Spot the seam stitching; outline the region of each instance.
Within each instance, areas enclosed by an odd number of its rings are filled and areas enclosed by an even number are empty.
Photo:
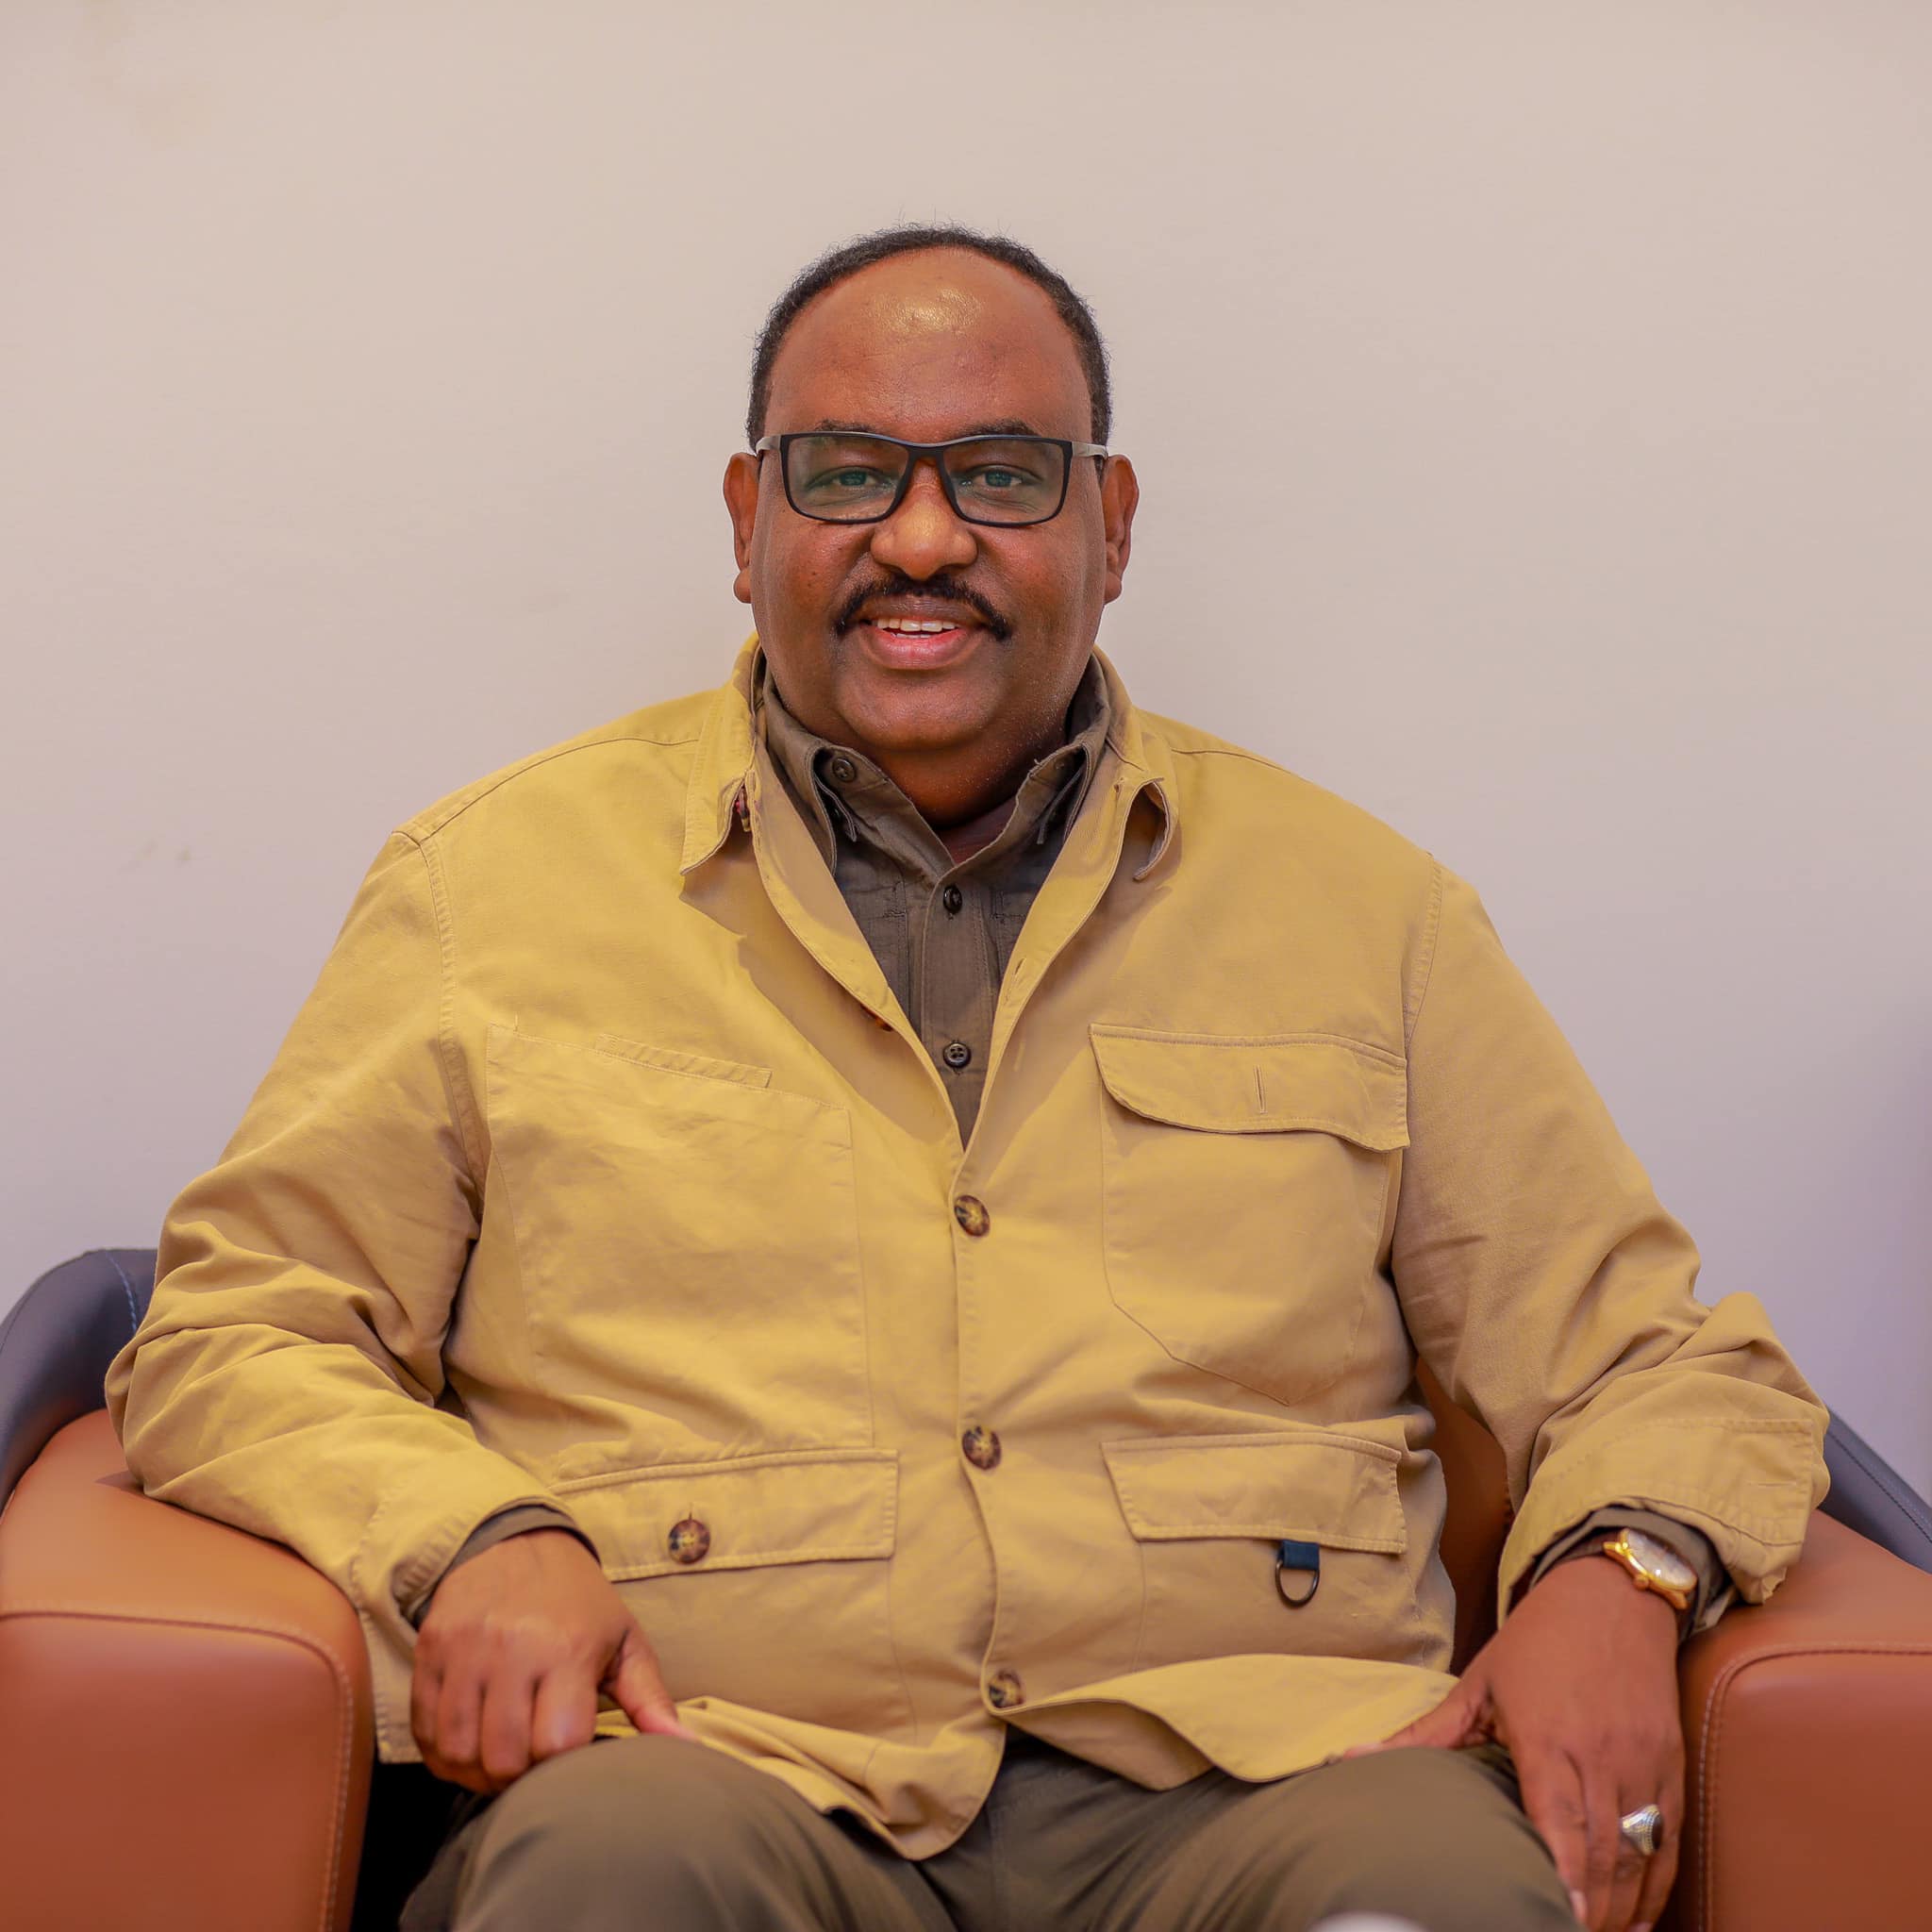
[[[1408,1048],[1431,983],[1438,949],[1443,891],[1443,866],[1433,856],[1429,892],[1424,913],[1424,935],[1416,994],[1412,1011],[1405,1008],[1405,1052]]]
[[[686,1574],[692,1574],[792,1562],[865,1560],[890,1557],[893,1551],[893,1526],[890,1508],[885,1538],[865,1543],[796,1545],[734,1552],[689,1566],[672,1559],[638,1564],[608,1563],[607,1574],[612,1581],[637,1581]]]
[[[654,1481],[688,1481],[712,1474],[735,1474],[743,1470],[862,1466],[898,1468],[898,1452],[872,1447],[830,1447],[810,1450],[759,1451],[734,1457],[713,1458],[695,1462],[647,1464],[562,1478],[552,1486],[557,1495],[579,1494],[588,1491]]]
[[[454,1036],[455,935],[446,885],[428,841],[405,832],[423,862],[429,890],[439,954],[437,1038],[438,1058],[448,1104],[455,1119],[479,1203],[484,1192],[486,1162],[482,1153],[482,1133]]]
[[[134,1291],[127,1275],[112,1251],[100,1251],[120,1282],[127,1302],[131,1337],[139,1325],[139,1316],[136,1306]]]
[[[1290,1537],[1291,1531],[1309,1529],[1307,1523],[1248,1523],[1151,1524],[1138,1508],[1125,1513],[1138,1541],[1153,1542],[1217,1537],[1277,1541]],[[1326,1549],[1373,1554],[1397,1555],[1406,1552],[1406,1541],[1385,1538],[1350,1537],[1325,1533],[1307,1537]]]
[[[1308,1044],[1334,1044],[1375,1059],[1390,1071],[1400,1071],[1407,1065],[1403,1056],[1378,1043],[1347,1035],[1323,1031],[1306,1030],[1280,1034],[1233,1035],[1120,1025],[1096,1021],[1089,1023],[1089,1035],[1095,1040],[1125,1040],[1165,1044],[1221,1046],[1242,1048]]]
[[[492,778],[477,782],[482,787],[471,795],[461,795],[461,802],[444,817],[428,824],[424,814],[408,822],[412,824],[425,824],[424,837],[434,837],[451,825],[474,807],[521,776],[558,758],[617,745],[641,744],[665,749],[677,748],[700,741],[701,731],[675,738],[654,738],[629,732],[597,739],[589,743],[571,743],[535,754]],[[417,840],[419,836],[412,832],[406,835]]]

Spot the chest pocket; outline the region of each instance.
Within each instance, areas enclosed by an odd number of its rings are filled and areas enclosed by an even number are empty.
[[[770,1071],[604,1037],[593,1046],[541,1040],[498,1025],[490,1029],[487,1105],[496,1177],[508,1190],[531,1351],[544,1379],[574,1395],[593,1395],[651,1415],[654,1445],[725,1454],[867,1441],[871,1427],[851,1122],[844,1108],[769,1087]]]
[[[1381,1291],[1374,1261],[1397,1151],[1407,1145],[1406,1066],[1399,1057],[1365,1042],[1317,1033],[1245,1038],[1095,1025],[1090,1031],[1101,1080],[1106,1273],[1112,1300],[1174,1357],[1292,1406],[1334,1384],[1349,1366],[1368,1295]]]

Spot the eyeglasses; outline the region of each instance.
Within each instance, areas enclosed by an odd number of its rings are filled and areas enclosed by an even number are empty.
[[[1064,506],[1074,457],[1106,458],[1106,446],[1035,435],[976,435],[937,443],[914,443],[877,434],[835,431],[789,433],[764,437],[753,445],[756,455],[777,451],[788,504],[802,516],[831,524],[870,524],[891,517],[905,497],[917,461],[933,458],[953,513],[968,523],[1005,526],[1037,525],[1052,520]]]

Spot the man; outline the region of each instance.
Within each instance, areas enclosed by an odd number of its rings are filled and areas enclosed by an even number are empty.
[[[641,711],[469,788],[392,837],[237,1140],[173,1210],[152,1313],[108,1382],[131,1467],[151,1491],[293,1544],[350,1594],[369,1634],[383,1757],[417,1757],[475,1794],[409,1909],[410,1926],[831,1927],[1294,1932],[1340,1910],[1395,1911],[1434,1931],[1650,1924],[1665,1902],[1682,1806],[1674,1658],[1681,1632],[1776,1587],[1822,1491],[1822,1413],[1749,1295],[1693,1302],[1696,1259],[1462,880],[1368,815],[1232,745],[1137,711],[1093,640],[1126,570],[1138,492],[1130,463],[1108,451],[1107,366],[1091,316],[1058,275],[1017,245],[954,230],[895,230],[826,257],[773,310],[724,491],[756,636],[722,692]],[[1419,1354],[1502,1444],[1517,1514],[1502,1566],[1503,1626],[1457,1683]]]

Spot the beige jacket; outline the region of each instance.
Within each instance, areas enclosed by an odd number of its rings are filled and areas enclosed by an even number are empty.
[[[1599,1506],[1654,1507],[1706,1532],[1748,1600],[1778,1583],[1823,1491],[1823,1414],[1749,1294],[1692,1300],[1698,1259],[1464,882],[1368,814],[1256,756],[1131,708],[1111,668],[1108,751],[1004,978],[982,1109],[963,1150],[949,1101],[751,729],[752,645],[723,691],[646,709],[474,785],[396,832],[366,879],[318,984],[222,1160],[175,1205],[151,1312],[108,1381],[131,1469],[151,1492],[293,1545],[351,1596],[371,1646],[383,1756],[409,1759],[410,1609],[478,1523],[519,1501],[560,1506],[584,1528],[646,1630],[691,1727],[825,1805],[849,1805],[915,1857],[946,1846],[976,1811],[1010,1722],[1154,1787],[1216,1765],[1251,1780],[1281,1775],[1394,1729],[1447,1692],[1452,1596],[1436,1550],[1444,1501],[1414,1353],[1502,1442],[1518,1515],[1503,1560],[1503,1601],[1544,1545]],[[1280,1541],[1318,1548],[1316,1595],[1291,1608],[1274,1574]]]

